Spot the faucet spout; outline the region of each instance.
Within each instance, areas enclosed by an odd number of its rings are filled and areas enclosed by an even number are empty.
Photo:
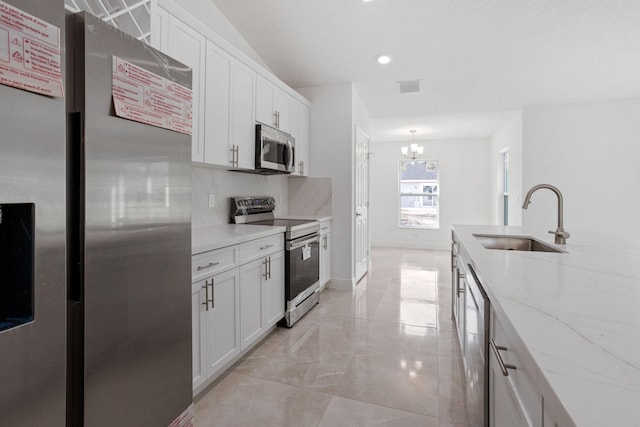
[[[540,189],[546,188],[552,191],[556,194],[558,201],[558,219],[557,230],[548,232],[555,235],[555,244],[566,244],[566,239],[570,237],[570,234],[563,229],[563,198],[562,194],[558,188],[549,184],[539,184],[532,187],[527,193],[524,199],[522,208],[526,210],[531,202],[531,198],[534,192]]]

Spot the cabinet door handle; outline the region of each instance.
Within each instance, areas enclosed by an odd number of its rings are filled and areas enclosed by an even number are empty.
[[[208,303],[209,301],[208,282],[209,281],[205,281],[205,285],[201,287],[205,289],[205,301],[201,304],[205,305],[207,312],[209,309]]]
[[[451,246],[451,266],[452,272],[456,265],[456,258],[455,247],[456,243],[452,241]]]
[[[466,291],[461,287],[460,286],[460,281],[464,279],[465,279],[466,276],[464,272],[458,271],[458,275],[457,292],[458,295],[462,294]]]
[[[516,370],[517,369],[515,365],[505,364],[498,350],[507,351],[507,348],[503,346],[497,346],[493,338],[490,341],[490,345],[497,359],[500,368],[504,376],[509,376],[508,369]]]
[[[230,162],[233,168],[234,167],[238,167],[239,165],[239,146],[235,145],[232,145],[232,147],[230,150],[232,154],[232,159]]]
[[[270,281],[271,278],[271,259],[272,258],[268,257],[268,277]]]
[[[268,260],[266,257],[263,262],[264,266],[264,271],[263,276],[265,280],[268,280]]]
[[[323,249],[327,249],[328,247],[328,241],[327,236],[324,236],[323,239]]]
[[[212,262],[207,265],[203,266],[198,266],[197,269],[198,271],[212,267],[219,265],[219,262]]]
[[[211,299],[208,301],[211,302],[211,307],[212,309],[215,308],[215,302],[214,304],[215,297],[214,282],[214,278],[211,278],[211,284],[210,282],[211,290]]]

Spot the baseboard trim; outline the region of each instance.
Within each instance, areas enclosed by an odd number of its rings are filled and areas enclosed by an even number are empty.
[[[353,281],[354,280],[342,279],[332,278],[326,286],[329,288],[337,290],[341,290],[350,291],[354,288]]]
[[[380,241],[372,241],[371,244],[374,247],[389,247],[396,248],[419,249],[435,250],[442,251],[446,251],[450,250],[450,243],[426,242],[418,242],[396,241],[386,241],[382,240]]]

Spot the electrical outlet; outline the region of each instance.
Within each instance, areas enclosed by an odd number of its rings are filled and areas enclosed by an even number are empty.
[[[209,195],[208,193],[208,204],[209,208],[211,208],[215,207],[215,195],[214,193],[210,193]]]

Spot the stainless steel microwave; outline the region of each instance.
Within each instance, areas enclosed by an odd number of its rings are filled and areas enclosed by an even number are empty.
[[[295,139],[288,134],[260,123],[256,123],[256,142],[255,157],[256,161],[255,166],[256,172],[264,174],[283,174],[290,173],[295,171]]]

